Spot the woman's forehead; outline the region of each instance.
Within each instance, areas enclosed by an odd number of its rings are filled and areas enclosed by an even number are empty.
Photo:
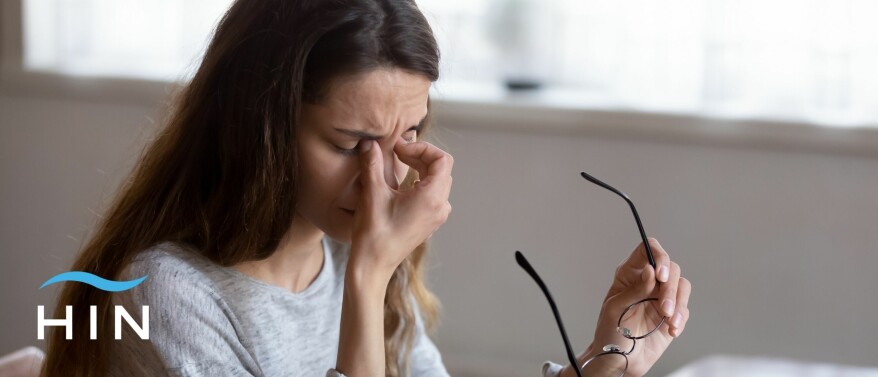
[[[395,69],[379,69],[357,75],[344,77],[335,80],[320,105],[323,114],[330,123],[344,122],[349,124],[344,127],[356,127],[370,132],[387,133],[389,127],[396,127],[399,123],[416,125],[426,114],[430,84],[430,80],[422,76]]]

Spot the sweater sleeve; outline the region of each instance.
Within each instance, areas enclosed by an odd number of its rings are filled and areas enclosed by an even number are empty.
[[[262,371],[245,344],[247,340],[238,338],[239,327],[233,314],[205,277],[192,267],[157,253],[150,253],[148,259],[133,261],[123,273],[124,280],[147,276],[144,282],[131,290],[114,294],[114,302],[123,306],[140,322],[143,305],[149,307],[149,339],[140,339],[131,327],[123,324],[122,339],[114,341],[111,362],[111,375],[141,376],[217,377],[230,376],[263,376]]]
[[[559,376],[563,366],[555,363],[551,361],[545,361],[542,366],[542,377],[555,377]]]

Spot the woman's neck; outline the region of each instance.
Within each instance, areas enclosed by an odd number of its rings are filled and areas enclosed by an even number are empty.
[[[308,221],[296,215],[290,228],[280,242],[275,252],[265,260],[243,262],[233,266],[237,270],[256,279],[288,290],[294,293],[301,292],[311,285],[321,271],[324,261],[324,254],[322,241],[324,233]]]

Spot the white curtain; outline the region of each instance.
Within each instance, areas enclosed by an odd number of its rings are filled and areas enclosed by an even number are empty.
[[[550,89],[576,93],[583,106],[593,105],[649,111],[704,114],[720,116],[801,120],[841,126],[878,124],[878,0],[418,0],[435,30],[443,53],[442,82],[494,85],[508,79],[535,81]],[[230,0],[25,0],[26,62],[29,67],[77,75],[138,77],[163,80],[182,80],[192,73],[211,31]]]

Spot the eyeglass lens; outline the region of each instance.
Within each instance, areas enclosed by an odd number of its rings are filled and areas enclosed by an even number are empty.
[[[629,306],[621,316],[617,324],[617,331],[624,337],[630,339],[641,339],[647,337],[659,328],[667,318],[662,313],[656,298],[649,298],[640,301]]]

